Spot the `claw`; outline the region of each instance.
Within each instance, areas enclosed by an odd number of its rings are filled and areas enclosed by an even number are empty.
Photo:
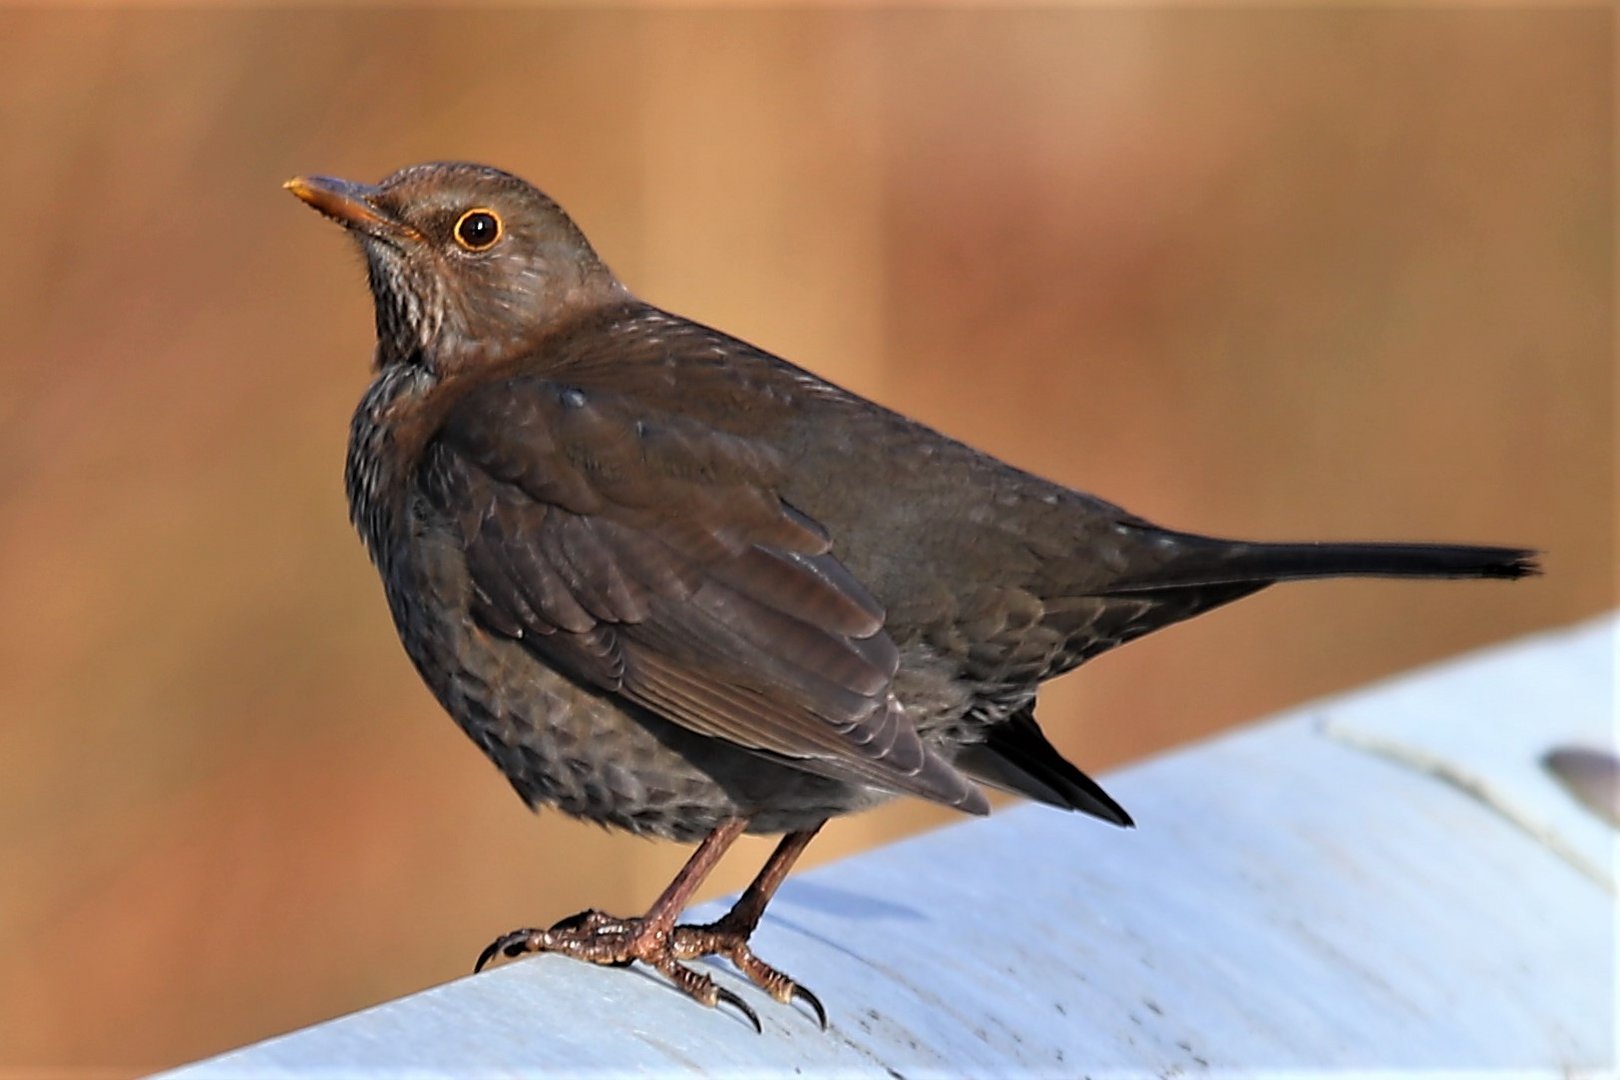
[[[806,988],[794,982],[790,996],[790,1000],[802,1000],[813,1010],[821,1030],[826,1032],[828,1025],[826,1011],[816,995]]]
[[[812,1012],[822,1030],[827,1030],[827,1016],[824,1008],[816,995],[779,970],[760,960],[747,944],[750,928],[739,928],[722,921],[704,926],[677,926],[671,943],[674,954],[683,959],[693,959],[703,956],[723,956],[755,985],[764,990],[776,1001],[786,1004],[802,1000]]]
[[[723,1003],[734,1006],[753,1026],[757,1034],[763,1034],[762,1024],[756,1012],[740,997],[732,991],[716,985],[714,988],[716,996],[716,1005]]]
[[[486,946],[477,959],[473,970],[474,974],[480,973],[498,953],[510,958],[534,950],[530,940],[539,932],[529,927],[512,931],[502,935]]]

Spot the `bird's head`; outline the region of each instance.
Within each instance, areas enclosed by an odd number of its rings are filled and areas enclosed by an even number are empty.
[[[375,186],[319,176],[297,177],[284,186],[296,196],[349,230],[364,252],[376,309],[378,364],[413,363],[446,369],[483,357],[497,357],[535,337],[572,312],[624,294],[577,226],[555,202],[519,177],[485,166],[462,163],[433,163],[403,168]]]

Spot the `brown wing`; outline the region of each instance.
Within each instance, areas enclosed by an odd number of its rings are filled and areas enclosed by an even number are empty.
[[[688,729],[793,762],[810,772],[985,812],[979,789],[923,744],[891,692],[899,654],[883,627],[883,609],[835,557],[825,530],[774,494],[777,461],[759,445],[602,387],[535,376],[518,376],[472,390],[451,408],[423,463],[422,492],[441,514],[457,523],[474,585],[474,614],[490,630],[522,641],[535,655],[573,677],[624,697]]]

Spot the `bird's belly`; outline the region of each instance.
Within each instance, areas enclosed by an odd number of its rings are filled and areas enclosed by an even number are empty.
[[[636,832],[691,842],[732,816],[748,817],[750,833],[778,833],[812,827],[820,821],[884,801],[886,793],[819,777],[670,723],[645,710],[573,680],[540,661],[518,641],[491,633],[475,622],[467,605],[471,587],[460,555],[421,536],[414,551],[384,571],[385,588],[403,646],[436,698],[532,808],[553,805],[569,815]]]

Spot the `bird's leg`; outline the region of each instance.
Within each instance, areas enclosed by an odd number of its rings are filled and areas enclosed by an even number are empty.
[[[822,1028],[827,1027],[826,1012],[816,995],[780,971],[758,959],[747,944],[769,902],[797,859],[820,828],[819,824],[812,828],[785,836],[754,880],[732,908],[716,922],[704,925],[681,925],[673,928],[671,942],[673,956],[683,960],[712,955],[725,956],[749,979],[784,1005],[800,998],[813,1010]]]
[[[660,971],[685,993],[710,1008],[724,1001],[740,1010],[757,1031],[762,1029],[756,1013],[735,994],[719,986],[707,975],[693,970],[678,962],[703,953],[678,954],[674,948],[675,921],[691,897],[746,826],[746,818],[730,818],[704,838],[686,864],[642,917],[625,919],[592,910],[569,917],[544,930],[530,928],[510,931],[487,946],[474,966],[477,973],[496,955],[511,957],[533,952],[557,953],[601,965],[626,966],[639,959]]]

